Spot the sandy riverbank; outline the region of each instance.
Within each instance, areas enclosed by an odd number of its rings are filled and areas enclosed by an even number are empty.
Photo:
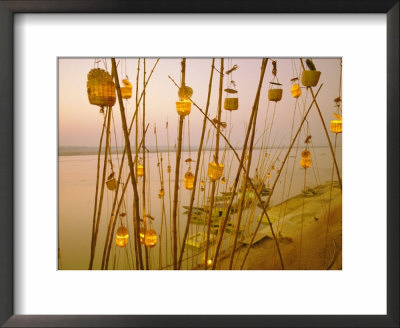
[[[279,244],[285,268],[289,270],[342,270],[342,193],[337,183],[333,183],[332,194],[329,183],[314,188],[316,194],[310,197],[296,196],[283,203],[273,207],[268,212],[269,216],[277,219],[273,224],[276,235],[280,237]],[[281,269],[281,266],[274,241],[271,237],[270,226],[262,223],[257,237],[258,241],[251,249],[243,269],[248,270],[270,270]],[[239,269],[248,248],[246,241],[240,245],[235,254],[234,269]],[[220,262],[219,269],[229,269],[229,256],[225,255]],[[327,235],[328,219],[329,221],[329,230]],[[286,207],[286,215],[283,215]]]

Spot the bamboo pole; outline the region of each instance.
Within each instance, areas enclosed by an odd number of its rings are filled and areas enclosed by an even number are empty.
[[[263,59],[262,62],[259,82],[254,103],[251,114],[243,146],[242,153],[240,160],[240,164],[238,168],[234,183],[232,190],[232,194],[229,203],[225,216],[222,222],[222,226],[220,227],[220,231],[213,262],[212,269],[215,270],[218,259],[219,252],[221,245],[225,228],[229,217],[235,195],[236,190],[239,180],[246,152],[247,146],[248,141],[253,122],[256,118],[256,114],[258,109],[258,104],[264,77],[268,59]]]
[[[202,133],[200,139],[200,143],[198,151],[195,172],[194,177],[193,188],[192,190],[187,221],[182,242],[180,254],[178,264],[178,271],[181,267],[183,254],[185,249],[187,237],[192,216],[193,204],[194,204],[195,194],[200,163],[201,156],[203,145],[206,127],[207,119],[206,119],[208,112],[210,101],[212,83],[214,68],[215,58],[212,59],[210,78],[208,91],[207,102],[205,111],[205,115],[203,121]]]
[[[216,142],[214,158],[215,163],[219,166],[219,153],[220,127],[222,107],[222,96],[224,64],[224,60],[222,57],[220,60],[220,75],[219,86],[218,105],[217,122]],[[208,256],[209,246],[211,227],[211,222],[213,214],[214,200],[215,193],[216,187],[216,180],[212,179],[211,183],[212,187],[210,199],[210,209],[208,214],[207,227],[207,232],[205,250],[205,258],[204,269],[207,270],[208,262]]]
[[[123,186],[120,199],[118,203],[117,209],[116,209],[114,218],[115,217],[117,217],[119,213],[121,205],[122,205],[124,196],[130,179],[130,174],[129,172],[125,182],[124,184],[123,182]],[[111,250],[111,247],[112,243],[110,238],[110,243],[109,241],[108,246],[106,256],[106,260],[105,262],[104,269],[108,269],[108,263]],[[110,223],[112,223],[112,227],[111,229],[110,236],[114,235],[115,228],[117,220],[115,219]],[[136,228],[134,225],[134,239],[136,242]],[[141,147],[143,140],[144,136],[146,135],[142,136],[142,139],[139,144],[139,148]],[[145,133],[146,133],[149,125],[147,125]],[[135,158],[134,164],[136,165],[136,160]],[[134,219],[134,223],[135,225],[135,221]],[[137,268],[140,266],[136,266]],[[135,251],[138,252],[138,250]]]
[[[93,215],[92,229],[91,250],[91,255],[93,251],[93,243],[95,230],[97,209],[98,193],[99,182],[100,170],[100,162],[102,142],[106,125],[106,121],[107,115],[104,115],[102,130],[100,138],[98,154],[97,167],[96,189],[95,194],[95,201]]]
[[[95,255],[95,251],[97,240],[99,225],[101,214],[103,200],[104,192],[104,188],[106,176],[107,165],[108,153],[110,134],[110,122],[112,107],[108,107],[107,114],[107,119],[106,142],[105,153],[104,155],[103,170],[101,188],[100,192],[99,207],[97,214],[92,246],[89,266],[89,270],[92,270]]]
[[[120,109],[121,115],[122,126],[124,134],[125,142],[125,146],[127,153],[128,161],[133,189],[134,193],[134,198],[136,206],[135,205],[136,215],[136,228],[137,226],[136,237],[137,243],[140,244],[140,240],[139,229],[140,231],[139,221],[140,217],[138,205],[139,203],[139,198],[137,189],[137,185],[135,177],[135,173],[133,165],[132,155],[131,148],[128,131],[126,120],[125,111],[124,107],[120,88],[118,75],[116,67],[115,58],[111,58],[112,66],[112,71],[115,82]],[[144,270],[143,269],[143,262],[141,249],[140,247],[138,251],[139,255],[139,259],[140,269]]]
[[[319,106],[317,100],[316,102],[315,95],[313,90],[310,86],[309,88],[312,96],[316,106],[325,134],[329,144],[330,149],[334,163],[339,182],[340,187],[342,190],[342,182],[335,154],[325,123]],[[305,68],[302,57],[300,59],[303,70],[305,70]]]
[[[297,131],[291,143],[282,163],[276,178],[274,182],[267,200],[264,207],[263,206],[263,211],[267,218],[276,243],[278,243],[275,235],[273,231],[272,224],[270,220],[266,210],[268,206],[273,193],[283,168],[289,155],[292,148],[297,138],[310,111],[323,84],[321,84],[315,96],[303,118]],[[243,269],[246,260],[254,241],[257,232],[261,224],[262,220],[261,219],[258,223],[250,243],[247,250],[240,269]],[[278,247],[278,253],[280,257],[282,269],[284,269],[283,264],[282,256]]]

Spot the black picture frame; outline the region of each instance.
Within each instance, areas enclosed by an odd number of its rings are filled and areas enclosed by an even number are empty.
[[[0,323],[6,327],[126,327],[157,326],[196,327],[201,326],[262,327],[399,327],[399,152],[399,0],[310,0],[306,1],[296,0],[269,1],[251,0],[206,0],[194,2],[179,0],[153,0],[149,1],[99,0],[94,1],[52,0],[24,1],[16,0],[0,0],[0,61],[1,65],[0,84],[0,148],[2,152],[0,159]],[[144,315],[129,316],[125,315],[112,316],[88,315],[14,315],[13,280],[13,233],[14,154],[13,103],[13,42],[14,14],[19,13],[157,13],[385,13],[387,17],[387,315],[294,315],[288,316],[276,315],[228,316],[224,315],[202,316],[186,316],[172,315],[168,316]]]

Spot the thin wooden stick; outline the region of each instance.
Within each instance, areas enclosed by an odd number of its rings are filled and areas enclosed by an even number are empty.
[[[209,83],[207,102],[205,111],[205,115],[203,121],[202,133],[200,139],[200,144],[198,150],[194,179],[189,208],[189,212],[187,217],[187,221],[182,242],[178,265],[178,271],[181,267],[182,259],[186,244],[187,237],[192,216],[192,211],[195,197],[197,181],[200,164],[201,155],[203,146],[204,138],[207,122],[207,117],[210,101],[212,83],[214,68],[215,58],[212,59],[210,78]]]
[[[136,225],[137,229],[136,234],[137,244],[140,244],[140,237],[139,232],[140,228],[139,221],[140,217],[139,210],[139,199],[133,164],[131,148],[127,126],[125,112],[120,88],[118,75],[116,67],[115,58],[111,58],[112,66],[112,71],[115,82],[120,109],[121,115],[122,126],[124,134],[125,142],[125,147],[127,151],[128,162],[130,171],[132,186],[133,186],[135,205],[136,215],[135,220],[136,218]],[[140,247],[138,251],[139,255],[139,259],[140,269],[143,270],[143,262],[141,249]]]
[[[339,182],[340,187],[342,190],[342,182],[335,154],[329,135],[320,109],[318,103],[315,98],[315,95],[313,90],[310,86],[309,88],[312,96],[316,106],[324,131],[329,144],[330,149],[334,163]],[[300,59],[303,70],[305,70],[305,68],[302,57]]]
[[[92,270],[93,266],[94,259],[98,233],[99,227],[99,223],[101,215],[102,205],[103,203],[104,189],[106,177],[107,164],[110,133],[110,122],[112,107],[108,107],[107,116],[107,121],[106,142],[105,153],[104,155],[103,170],[101,188],[100,192],[99,207],[97,214],[97,218],[96,220],[94,236],[92,246],[90,261],[89,266],[89,270]]]
[[[266,214],[275,242],[278,243],[275,235],[273,231],[272,224],[270,220],[266,210],[268,206],[273,193],[283,168],[289,155],[292,148],[297,138],[310,111],[321,88],[323,84],[321,84],[317,92],[306,113],[303,118],[297,131],[291,143],[282,163],[276,178],[274,182],[267,200],[263,209],[264,214]],[[262,220],[261,219],[258,223],[250,243],[247,250],[240,269],[243,269],[246,260],[254,241],[257,232],[261,224]],[[278,246],[277,244],[278,253],[280,257],[282,269],[284,269],[282,257]]]

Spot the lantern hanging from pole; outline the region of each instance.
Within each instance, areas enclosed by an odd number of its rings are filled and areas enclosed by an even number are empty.
[[[281,86],[281,83],[275,82],[271,82],[270,81],[271,87],[268,91],[268,99],[271,101],[279,102],[282,98],[283,93],[283,89],[278,87],[273,87],[276,86]]]
[[[338,119],[334,120],[331,120],[330,123],[330,131],[334,133],[342,133],[342,116],[338,114],[335,113],[334,116]]]
[[[302,84],[307,87],[315,87],[318,83],[321,73],[320,71],[317,71],[315,66],[312,60],[307,58],[306,62],[307,66],[308,66],[309,70],[303,70],[302,74],[301,79]]]
[[[154,247],[157,243],[158,238],[155,230],[150,229],[146,231],[145,236],[145,245],[150,248]]]
[[[229,88],[228,88],[224,90],[227,94],[225,99],[224,100],[224,109],[227,110],[231,111],[239,109],[238,108],[238,103],[237,90]]]
[[[181,100],[176,102],[176,107],[177,113],[181,116],[185,116],[189,114],[190,114],[191,110],[191,101],[189,100]]]
[[[124,226],[122,226],[118,228],[116,235],[116,245],[119,247],[124,247],[128,244],[129,236],[128,229]]]
[[[117,182],[115,178],[112,178],[108,180],[107,179],[106,184],[108,189],[112,191],[116,189],[117,187]]]
[[[312,163],[311,157],[311,153],[306,149],[307,150],[302,151],[302,157],[300,161],[300,166],[305,169],[310,168]]]
[[[178,97],[182,100],[190,100],[193,94],[193,89],[190,87],[185,85],[185,86],[180,87],[178,91]]]
[[[115,86],[111,75],[105,70],[99,68],[95,68],[90,70],[87,76],[87,91],[88,97],[90,104],[96,105],[101,107],[108,106],[112,106],[115,104],[116,100]]]
[[[143,177],[144,174],[143,165],[139,164],[137,166],[137,176],[139,177]]]
[[[187,190],[191,190],[193,189],[194,181],[194,176],[191,172],[189,167],[189,170],[185,173],[184,178],[184,185]]]
[[[217,180],[221,178],[224,168],[224,166],[225,165],[214,162],[210,162],[208,166],[208,176],[213,180]]]
[[[132,84],[127,79],[123,79],[122,82],[125,85],[119,89],[121,89],[121,95],[123,99],[130,99],[132,96]]]
[[[291,80],[292,84],[293,83],[291,87],[291,91],[292,97],[297,98],[301,96],[301,90],[300,86],[297,82],[298,78],[297,77],[292,79]]]
[[[159,192],[158,196],[160,199],[164,197],[165,193],[165,189],[163,188],[161,188]]]

